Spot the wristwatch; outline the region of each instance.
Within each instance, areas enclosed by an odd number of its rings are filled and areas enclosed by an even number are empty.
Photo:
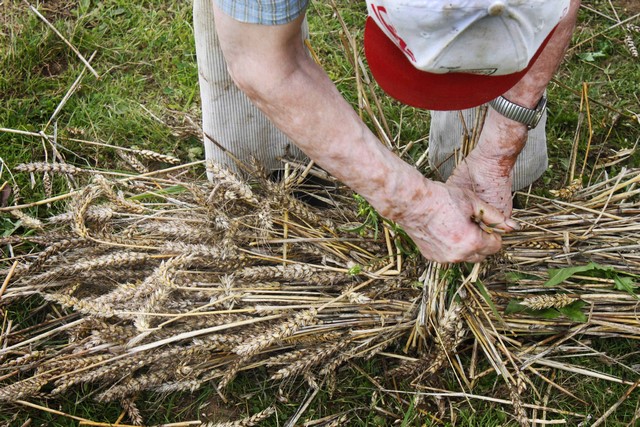
[[[505,117],[526,125],[529,130],[534,129],[538,124],[546,108],[547,100],[546,96],[542,97],[534,109],[527,108],[512,102],[501,96],[489,102],[489,105],[497,112]]]

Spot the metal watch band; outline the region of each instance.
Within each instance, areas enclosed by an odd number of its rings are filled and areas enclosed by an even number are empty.
[[[535,108],[536,109],[530,109],[519,105],[508,100],[502,96],[500,96],[489,102],[489,105],[497,112],[510,119],[526,125],[530,130],[536,127],[542,116],[546,107],[547,100],[545,96],[542,97]]]

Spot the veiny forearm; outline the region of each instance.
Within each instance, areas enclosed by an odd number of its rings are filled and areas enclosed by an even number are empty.
[[[578,11],[580,4],[580,0],[572,0],[568,11],[564,18],[559,22],[551,38],[535,63],[524,77],[512,88],[504,94],[506,98],[518,103],[524,107],[533,108],[542,96],[549,82],[555,73],[563,58],[570,41],[575,25]]]
[[[413,167],[402,161],[379,142],[339,93],[324,71],[309,58],[300,42],[300,20],[283,25],[268,27],[241,23],[225,15],[214,6],[217,32],[231,75],[239,86],[268,117],[314,160],[369,201],[381,215],[399,222],[426,258],[440,262],[479,261],[500,249],[501,241],[499,233],[486,233],[473,219],[495,226],[506,233],[516,226],[495,208],[483,202],[467,189],[437,183],[427,180]]]
[[[253,93],[253,100],[281,130],[291,138],[307,155],[332,174],[363,196],[385,216],[398,220],[406,210],[403,202],[411,200],[428,200],[428,194],[417,194],[424,186],[412,186],[412,180],[425,180],[420,173],[397,157],[379,142],[337,90],[324,71],[305,56],[299,59],[298,67],[277,87],[272,87],[269,93]]]

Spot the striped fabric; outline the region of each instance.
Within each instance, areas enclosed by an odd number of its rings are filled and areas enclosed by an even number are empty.
[[[466,134],[471,132],[475,122],[476,108],[461,110],[462,118],[458,111],[431,111],[431,119],[429,141],[429,163],[436,172],[436,176],[444,182],[452,174],[455,166],[454,152],[460,149]],[[513,170],[513,191],[524,189],[540,177],[548,169],[547,141],[545,129],[546,125],[547,115],[546,111],[537,127],[529,131],[527,143],[519,155]]]
[[[265,116],[232,81],[216,33],[213,9],[214,3],[210,0],[193,0],[193,19],[201,101],[205,154],[206,159],[242,175],[243,171],[237,165],[235,158],[248,165],[254,160],[270,171],[283,169],[282,157],[293,158],[304,163],[309,161],[300,150],[280,131]],[[308,27],[305,20],[301,25],[302,39],[308,37]],[[211,173],[208,179],[214,179]]]
[[[278,25],[285,24],[292,21],[305,11],[309,0],[215,0],[217,6],[224,12],[233,18],[241,22],[248,23],[266,25]]]

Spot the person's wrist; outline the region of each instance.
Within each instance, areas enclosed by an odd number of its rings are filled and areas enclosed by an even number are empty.
[[[523,92],[521,89],[516,91],[508,91],[502,95],[502,96],[510,101],[523,107],[531,109],[535,109],[543,96],[544,96],[544,90],[541,94],[539,91]]]
[[[495,145],[505,145],[512,146],[512,142],[518,142],[526,139],[528,135],[528,129],[526,125],[517,121],[515,121],[504,116],[497,112],[490,109],[488,117],[490,122],[497,128],[495,133],[494,138],[499,144]]]
[[[433,208],[431,201],[435,193],[439,191],[435,186],[433,182],[427,179],[416,170],[412,168],[410,172],[405,174],[401,173],[390,179],[395,180],[396,185],[392,185],[385,188],[384,195],[380,201],[380,206],[374,206],[382,216],[399,223],[408,223],[418,220],[422,220],[421,217],[428,216]]]
[[[536,107],[541,98],[544,96],[546,88],[548,84],[548,80],[535,75],[531,75],[527,74],[514,86],[506,92],[502,94],[508,100],[524,107],[532,109]]]
[[[503,96],[500,96],[488,102],[491,109],[497,112],[504,117],[526,126],[529,131],[536,127],[543,116],[545,111],[547,102],[546,97],[541,97],[535,108],[527,108],[508,99]]]
[[[490,109],[476,149],[481,156],[488,158],[500,158],[506,156],[510,156],[519,154],[525,144],[528,137],[528,131],[527,126],[503,116],[497,112]]]

